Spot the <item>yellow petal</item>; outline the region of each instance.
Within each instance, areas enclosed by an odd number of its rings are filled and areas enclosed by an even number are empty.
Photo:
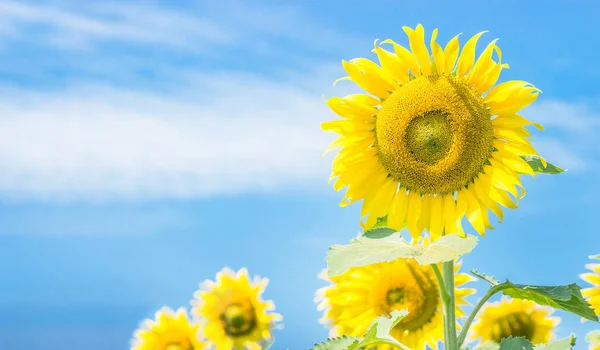
[[[410,70],[414,76],[420,76],[420,72],[419,65],[417,60],[411,52],[402,46],[389,39],[382,41],[382,43],[388,43],[393,45],[396,54],[405,66]]]
[[[448,42],[444,49],[445,63],[444,73],[449,74],[453,71],[459,52],[460,47],[459,42],[459,38],[460,34],[458,34]]]
[[[493,200],[489,197],[490,191],[491,186],[484,180],[482,182],[482,178],[486,177],[488,175],[480,175],[480,177],[476,179],[473,185],[475,189],[477,196],[478,200],[480,201],[490,210],[498,217],[500,222],[503,220],[503,214],[502,210],[498,204]]]
[[[492,88],[499,78],[502,69],[508,69],[508,65],[503,63],[499,62],[486,74],[479,79],[475,85],[475,88],[478,93],[483,94]]]
[[[490,109],[491,115],[514,114],[534,101],[537,97],[540,91],[534,86],[524,81],[508,81],[495,86],[484,98],[484,102]]]
[[[382,48],[376,45],[376,42],[374,47],[373,52],[377,54],[380,63],[383,69],[398,83],[403,84],[409,81],[408,68],[400,59],[397,55]]]
[[[454,199],[453,194],[448,194],[443,197],[443,204],[445,228],[445,234],[452,234],[457,233],[456,224],[456,205]]]
[[[475,85],[482,80],[483,76],[495,66],[495,62],[491,59],[496,45],[497,39],[495,39],[487,46],[477,60],[472,69],[465,80],[466,83]]]
[[[459,201],[463,200],[467,203],[467,207],[466,214],[468,220],[476,231],[481,235],[485,235],[485,229],[487,226],[485,223],[481,208],[477,199],[470,189],[465,189],[459,192],[458,191]]]
[[[438,31],[437,27],[433,32],[430,42],[430,46],[433,58],[436,66],[437,74],[441,74],[445,73],[445,57],[444,52],[440,45],[436,41]]]
[[[349,62],[347,61],[343,61],[343,66],[346,71],[354,82],[360,87],[371,94],[381,98],[386,98],[397,88],[393,85],[393,81],[386,79],[385,74],[381,68],[371,61],[358,58],[360,59],[354,59]]]
[[[529,125],[533,125],[541,131],[545,131],[542,125],[538,123],[532,122],[525,118],[517,114],[513,114],[509,115],[505,114],[492,119],[492,124],[495,126],[507,127],[511,128],[520,127],[524,127]]]
[[[444,224],[443,200],[441,196],[436,196],[433,200],[431,206],[430,232],[432,240],[436,240],[441,236],[443,232]]]
[[[400,230],[404,226],[404,222],[406,217],[408,204],[408,197],[405,190],[400,189],[394,198],[391,205],[387,223],[389,227],[396,230]]]
[[[414,31],[412,28],[406,26],[402,27],[409,39],[409,44],[410,48],[418,62],[421,71],[423,75],[431,75],[431,62],[428,50],[425,44],[425,35],[423,26],[419,23]]]
[[[367,123],[358,121],[344,120],[335,120],[321,123],[322,130],[335,132],[339,134],[347,134],[359,131],[367,131],[374,128],[374,123]]]
[[[458,60],[457,70],[457,74],[459,78],[464,77],[469,71],[472,67],[475,60],[475,51],[477,42],[481,35],[488,31],[483,31],[478,33],[468,40],[463,49]]]
[[[429,195],[424,195],[421,199],[421,207],[417,225],[417,231],[422,232],[429,227],[430,223],[430,216],[432,212],[431,207],[433,197]]]
[[[409,232],[411,236],[416,238],[420,236],[421,232],[418,231],[417,223],[420,215],[421,207],[421,198],[420,194],[414,192],[410,192],[408,196],[408,208],[406,220]]]

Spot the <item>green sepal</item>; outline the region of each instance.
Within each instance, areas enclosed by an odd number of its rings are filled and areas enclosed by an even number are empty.
[[[538,173],[547,174],[558,174],[564,172],[565,170],[557,166],[550,163],[546,162],[546,166],[544,167],[543,163],[539,157],[531,156],[522,156],[523,159],[530,165],[534,172]]]

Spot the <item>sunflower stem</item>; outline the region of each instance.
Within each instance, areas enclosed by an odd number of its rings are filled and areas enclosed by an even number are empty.
[[[444,304],[447,301],[449,297],[445,288],[444,280],[443,279],[442,274],[437,264],[433,264],[429,266],[431,266],[433,270],[437,280],[438,286],[440,291],[440,295]]]
[[[445,339],[445,350],[458,350],[457,334],[456,329],[455,306],[454,269],[454,261],[443,262],[442,265],[443,288],[445,289],[447,296],[446,300],[443,300],[444,312],[443,311]]]
[[[458,346],[460,347],[464,342],[468,333],[468,331],[474,319],[480,310],[483,306],[492,296],[506,288],[506,287],[498,285],[490,287],[486,293],[478,302],[475,306],[465,322],[463,327],[458,337]]]

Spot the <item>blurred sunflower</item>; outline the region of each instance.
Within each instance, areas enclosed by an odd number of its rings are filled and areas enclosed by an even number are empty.
[[[218,350],[262,349],[264,345],[272,340],[271,330],[276,326],[276,322],[282,319],[281,315],[272,312],[275,307],[272,301],[262,301],[261,296],[268,283],[268,279],[256,277],[251,281],[245,268],[240,269],[237,273],[225,268],[216,275],[216,281],[206,280],[194,295],[192,314],[202,319],[202,335]]]
[[[592,331],[587,334],[586,336],[586,340],[589,344],[588,349],[591,350],[600,350],[600,330],[595,330],[597,331]]]
[[[148,319],[144,321],[140,327],[135,333],[131,348],[133,350],[200,350],[205,348],[205,344],[199,340],[198,335],[199,325],[189,322],[186,309],[180,308],[176,312],[166,307],[156,312],[154,320]]]
[[[409,50],[389,39],[381,43],[393,45],[394,52],[387,51],[375,42],[373,51],[378,57],[380,66],[364,57],[342,62],[349,76],[340,80],[351,80],[368,93],[329,98],[326,102],[342,119],[322,123],[322,129],[340,134],[327,150],[342,148],[334,159],[331,177],[335,191],[347,187],[341,206],[363,200],[361,217],[367,216],[364,228],[370,229],[380,217],[387,217],[387,226],[398,230],[405,226],[415,238],[426,228],[434,241],[444,232],[464,234],[461,221],[465,216],[477,232],[483,235],[486,228],[492,228],[488,215],[490,209],[502,222],[503,214],[501,207],[514,208],[525,193],[519,175],[535,173],[522,156],[539,156],[528,140],[531,135],[524,127],[532,124],[541,129],[541,125],[529,121],[517,113],[534,101],[541,90],[524,81],[510,81],[495,85],[503,68],[509,67],[501,62],[501,52],[494,39],[476,60],[476,42],[484,32],[478,33],[467,41],[460,54],[458,36],[451,39],[444,49],[436,42],[437,29],[433,31],[429,51],[425,43],[424,28],[419,24],[415,29],[403,27],[409,39]]]
[[[478,338],[483,342],[492,341],[498,343],[504,338],[511,336],[516,337],[524,337],[534,344],[547,344],[553,337],[553,332],[555,328],[560,322],[560,318],[551,316],[554,310],[548,307],[543,307],[538,305],[532,301],[519,299],[512,299],[505,296],[499,302],[486,304],[480,313],[477,319],[471,329],[471,338],[475,339]]]
[[[591,284],[591,287],[582,290],[582,295],[586,298],[588,302],[595,311],[597,315],[600,315],[600,264],[596,263],[585,264],[585,266],[590,272],[579,275],[583,280]],[[595,256],[590,256],[589,259],[600,260],[600,254]]]
[[[331,336],[362,336],[374,320],[381,315],[388,314],[395,310],[407,309],[410,313],[394,327],[390,334],[401,343],[415,350],[424,349],[426,345],[436,350],[438,342],[443,340],[444,331],[441,298],[436,279],[431,267],[419,265],[412,260],[399,259],[394,261],[352,268],[341,275],[328,278],[325,271],[319,276],[332,284],[318,290],[314,301],[318,303],[318,310],[325,312],[320,322],[329,326]],[[458,273],[460,263],[455,265],[456,307],[457,318],[465,315],[460,306],[468,304],[465,298],[475,293],[474,289],[458,288],[473,279],[468,274]],[[388,345],[377,346],[378,350],[391,349]]]

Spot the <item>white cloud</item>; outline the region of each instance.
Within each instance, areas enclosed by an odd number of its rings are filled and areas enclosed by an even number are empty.
[[[545,100],[534,104],[527,109],[528,116],[533,120],[542,124],[546,127],[562,129],[567,132],[585,134],[595,132],[600,126],[600,115],[594,112],[584,103],[576,103],[563,101],[549,100]]]
[[[594,112],[592,107],[589,103],[554,100],[542,100],[527,108],[524,115],[533,121],[541,123],[545,128],[545,132],[534,139],[534,144],[538,150],[547,160],[571,171],[582,172],[596,169],[597,160],[600,156],[596,144],[596,136],[600,128],[600,115]]]
[[[88,45],[90,41],[107,40],[126,42],[142,42],[160,44],[185,45],[191,44],[192,39],[196,41],[196,47],[203,41],[215,42],[228,40],[228,35],[224,29],[211,22],[202,19],[187,15],[183,12],[161,8],[148,4],[144,6],[134,6],[125,4],[107,3],[90,6],[77,7],[33,4],[22,2],[2,1],[0,5],[0,19],[14,28],[18,28],[21,35],[32,32],[45,37],[48,41],[56,44],[77,45]],[[36,30],[26,31],[27,27],[44,25],[46,29],[42,31]],[[18,33],[14,30],[12,34]]]
[[[231,73],[228,78],[218,75],[217,84],[188,87],[197,93],[197,99],[171,97],[158,94],[134,92],[110,87],[76,86],[60,91],[37,93],[20,90],[3,90],[0,105],[0,188],[5,195],[47,197],[138,197],[157,196],[178,197],[201,196],[268,188],[278,188],[326,180],[329,164],[321,159],[322,152],[332,137],[319,130],[319,122],[332,118],[317,92],[246,75],[238,77]]]

